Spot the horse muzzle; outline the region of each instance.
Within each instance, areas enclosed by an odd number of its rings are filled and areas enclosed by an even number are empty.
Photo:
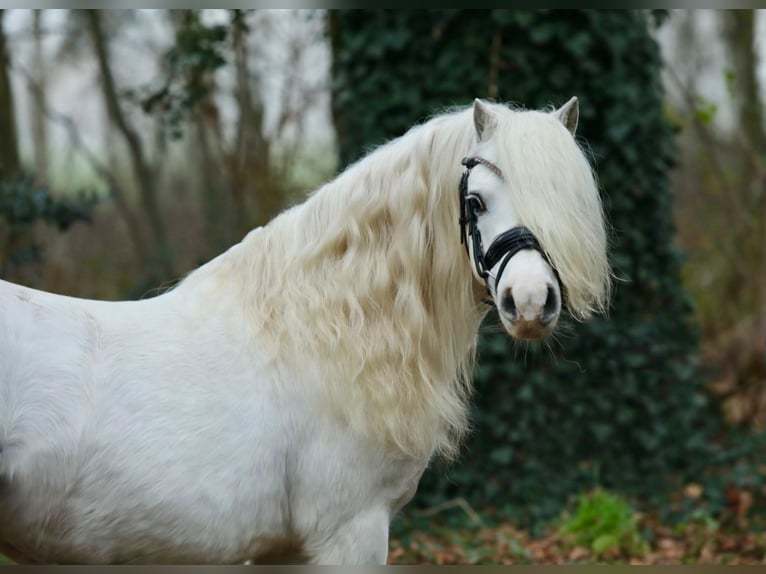
[[[501,294],[498,307],[501,320],[509,334],[515,338],[529,340],[541,339],[549,335],[555,328],[561,311],[561,298],[558,286],[552,283],[528,282],[519,282],[512,286],[505,288]]]

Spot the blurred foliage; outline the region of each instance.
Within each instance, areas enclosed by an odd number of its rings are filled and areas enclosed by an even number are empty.
[[[640,497],[647,503],[670,508],[669,492],[703,472],[713,461],[723,461],[728,451],[714,442],[721,423],[719,409],[708,402],[697,358],[698,332],[691,318],[691,301],[679,280],[680,254],[675,251],[668,177],[676,159],[673,129],[663,114],[660,53],[650,29],[654,20],[646,11],[497,10],[377,11],[332,11],[330,25],[334,54],[334,106],[342,163],[348,164],[372,146],[404,133],[412,125],[449,106],[469,103],[477,96],[519,103],[530,109],[562,104],[573,94],[581,99],[578,138],[593,158],[611,226],[611,259],[618,278],[610,316],[579,324],[569,320],[553,343],[520,347],[491,324],[484,331],[480,343],[472,433],[459,464],[426,472],[414,505],[431,505],[460,494],[475,504],[501,507],[520,524],[535,524],[557,516],[569,497],[598,485]]]
[[[230,59],[229,51],[232,32],[238,27],[247,33],[246,10],[230,10],[230,23],[208,23],[203,20],[201,10],[182,10],[178,19],[174,44],[167,50],[162,59],[166,75],[161,86],[148,87],[139,91],[127,90],[124,96],[140,105],[143,111],[158,118],[161,125],[173,139],[181,139],[187,114],[215,91],[210,79],[213,74],[228,64]]]
[[[44,185],[38,184],[31,175],[25,174],[14,177],[4,177],[0,172],[0,218],[3,222],[3,232],[0,236],[0,276],[7,276],[16,269],[28,263],[41,261],[42,257],[41,247],[34,239],[34,226],[40,222],[54,227],[61,231],[66,231],[77,221],[91,221],[91,212],[98,200],[95,194],[82,191],[72,199],[57,198],[52,195],[50,189]]]
[[[757,10],[722,10],[705,14],[715,22],[725,59],[715,63],[705,58],[712,44],[709,32],[702,32],[700,12],[691,10],[673,13],[673,25],[682,35],[683,50],[669,55],[666,78],[675,86],[677,97],[668,100],[668,110],[680,130],[681,164],[674,174],[675,216],[678,228],[677,242],[690,254],[684,263],[683,278],[695,301],[695,312],[701,333],[701,358],[709,373],[710,387],[722,407],[728,422],[766,433],[766,296],[766,120],[764,116],[763,97],[758,85]],[[716,80],[725,91],[717,96],[699,78],[702,70]]]

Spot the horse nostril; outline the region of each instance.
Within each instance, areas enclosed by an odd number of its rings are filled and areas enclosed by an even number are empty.
[[[543,309],[541,320],[544,324],[549,323],[558,313],[558,298],[552,285],[548,285],[546,298]]]
[[[512,289],[506,289],[503,294],[501,301],[501,307],[504,312],[512,318],[515,319],[517,315],[517,311],[515,302],[512,293]]]

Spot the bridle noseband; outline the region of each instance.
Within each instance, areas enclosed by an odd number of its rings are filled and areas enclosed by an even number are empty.
[[[523,226],[514,227],[502,233],[494,240],[485,254],[480,232],[477,225],[478,215],[487,210],[481,197],[468,191],[468,181],[472,168],[479,164],[486,167],[501,179],[504,179],[502,172],[496,165],[481,157],[466,157],[461,162],[466,168],[461,178],[459,187],[460,197],[460,225],[461,243],[465,245],[466,253],[471,257],[477,275],[483,279],[489,295],[493,296],[503,272],[511,258],[523,249],[533,249],[539,252],[552,268],[562,290],[562,286],[556,270],[533,233]],[[502,262],[495,277],[491,271],[498,262]],[[473,249],[469,252],[468,239],[469,235]],[[494,300],[490,298],[484,301],[494,306]],[[490,278],[494,278],[494,284],[490,284]]]

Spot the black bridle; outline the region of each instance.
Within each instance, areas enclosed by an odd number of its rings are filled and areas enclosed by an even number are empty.
[[[461,243],[465,245],[466,253],[471,257],[477,275],[483,279],[490,297],[496,292],[498,283],[510,259],[520,251],[526,249],[533,249],[539,252],[551,266],[561,289],[563,289],[557,272],[535,236],[530,230],[523,226],[514,227],[502,233],[494,240],[485,254],[480,232],[477,225],[479,214],[487,210],[481,196],[468,192],[468,181],[472,168],[479,164],[486,167],[501,179],[504,179],[501,170],[494,164],[480,157],[466,157],[461,162],[466,168],[461,178],[459,187],[460,197],[460,216],[459,220],[461,237]],[[501,262],[494,280],[494,284],[490,286],[490,270]],[[472,255],[469,250],[468,235],[472,243]],[[488,299],[488,304],[494,304],[494,300]]]

